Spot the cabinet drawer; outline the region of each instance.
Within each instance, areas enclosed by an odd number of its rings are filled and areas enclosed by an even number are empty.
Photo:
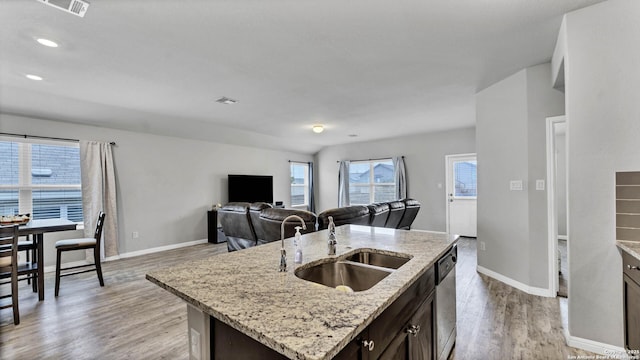
[[[635,282],[640,285],[640,261],[626,252],[622,250],[623,262],[623,273],[625,274]]]
[[[411,318],[420,304],[435,290],[435,271],[433,266],[413,284],[393,303],[376,319],[372,323],[369,327],[369,339],[375,341],[375,347],[370,354],[371,358],[378,358],[384,349],[388,346],[398,333],[405,330],[405,326]]]

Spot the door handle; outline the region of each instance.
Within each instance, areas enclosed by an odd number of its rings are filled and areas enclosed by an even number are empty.
[[[450,193],[449,195],[448,193],[449,197],[449,202],[453,202],[454,201],[453,196],[454,195]]]
[[[416,337],[420,331],[420,325],[411,325],[407,328],[406,332]]]
[[[365,340],[362,342],[365,349],[368,349],[368,351],[373,351],[375,345],[373,340]]]

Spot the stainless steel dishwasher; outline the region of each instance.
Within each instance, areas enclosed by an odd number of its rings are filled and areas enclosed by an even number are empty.
[[[457,246],[455,245],[446,253],[440,258],[436,264],[436,331],[436,360],[443,360],[447,359],[455,343],[456,335],[456,292],[455,269],[457,258]]]

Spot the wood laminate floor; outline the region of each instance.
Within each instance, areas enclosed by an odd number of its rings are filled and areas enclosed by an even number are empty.
[[[0,359],[188,359],[186,304],[179,299],[146,280],[144,275],[151,270],[210,256],[226,251],[226,244],[203,244],[196,246],[110,262],[103,264],[105,287],[101,288],[95,274],[89,273],[62,279],[59,298],[53,297],[54,279],[53,274],[45,274],[46,300],[40,303],[25,282],[20,285],[20,306],[21,324],[14,327],[10,308],[0,311]],[[567,347],[564,342],[558,300],[531,296],[476,272],[475,240],[461,239],[459,245],[459,259],[456,277],[457,283],[458,337],[451,359],[567,359],[568,355],[593,355],[583,351]]]

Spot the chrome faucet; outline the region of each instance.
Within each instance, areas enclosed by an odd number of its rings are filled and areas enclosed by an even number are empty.
[[[300,221],[303,230],[306,230],[306,225],[304,221],[300,216],[296,215],[289,215],[282,221],[281,228],[281,241],[282,243],[280,252],[281,254],[279,270],[281,272],[287,272],[286,256],[286,252],[284,246],[284,230],[285,224],[288,220],[292,219],[296,219]]]

